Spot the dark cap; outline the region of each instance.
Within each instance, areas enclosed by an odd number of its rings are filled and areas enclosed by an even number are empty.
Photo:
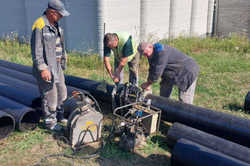
[[[69,16],[70,14],[65,8],[65,7],[62,1],[60,0],[49,0],[48,4],[48,8],[53,9],[55,10],[63,16]]]

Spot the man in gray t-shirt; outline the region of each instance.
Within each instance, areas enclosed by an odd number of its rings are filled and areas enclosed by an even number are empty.
[[[143,55],[148,58],[149,65],[150,65],[148,77],[146,82],[141,85],[142,88],[148,90],[150,89],[152,84],[155,83],[161,76],[160,91],[160,96],[166,97],[170,97],[174,85],[178,86],[179,94],[179,100],[185,103],[193,104],[193,101],[196,84],[197,79],[199,72],[199,67],[197,63],[190,57],[179,51],[178,50],[167,45],[163,45],[159,43],[153,44],[146,43],[142,42],[138,47],[138,50],[142,56]]]

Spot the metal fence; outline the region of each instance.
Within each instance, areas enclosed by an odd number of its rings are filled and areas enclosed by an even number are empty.
[[[216,9],[216,25],[215,27],[216,35],[221,36],[229,36],[234,33],[240,35],[248,36],[249,39],[250,37],[250,0],[217,0]]]

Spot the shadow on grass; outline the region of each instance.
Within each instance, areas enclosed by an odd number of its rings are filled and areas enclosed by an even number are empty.
[[[151,139],[151,140],[153,143],[157,143],[159,146],[161,148],[167,151],[171,151],[170,150],[167,144],[167,138],[165,136],[157,135],[155,137],[154,135]]]
[[[123,166],[156,166],[154,165],[161,166],[170,166],[170,157],[166,155],[162,154],[151,154],[147,156],[145,155],[139,154],[139,152],[132,153],[128,152],[125,152],[120,149],[119,149],[118,145],[112,143],[112,145],[106,145],[106,146],[102,152],[102,154],[96,160],[100,166],[118,166],[116,165]]]
[[[222,108],[225,109],[229,110],[233,112],[245,113],[249,113],[249,111],[245,110],[243,106],[237,103],[231,103],[227,105],[222,106],[224,107]]]

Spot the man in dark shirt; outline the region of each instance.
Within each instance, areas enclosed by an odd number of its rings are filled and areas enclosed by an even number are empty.
[[[149,65],[150,65],[148,78],[146,82],[141,85],[142,88],[148,90],[150,89],[152,84],[156,82],[161,76],[162,79],[160,85],[160,96],[166,97],[170,97],[174,85],[178,86],[179,94],[179,100],[185,103],[192,104],[194,96],[197,78],[199,73],[199,67],[197,63],[190,57],[179,51],[178,50],[167,45],[163,45],[159,43],[153,44],[146,43],[142,42],[138,47],[138,50],[142,56],[143,55],[148,58]]]

